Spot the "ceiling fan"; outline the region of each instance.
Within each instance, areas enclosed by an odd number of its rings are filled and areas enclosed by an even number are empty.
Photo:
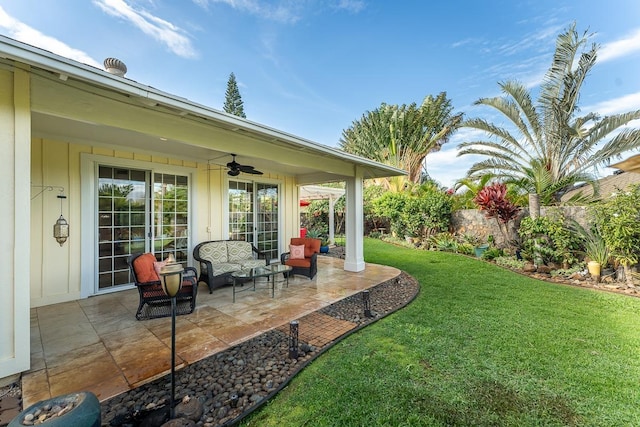
[[[234,154],[230,154],[233,158],[233,160],[225,165],[229,169],[227,173],[231,176],[238,176],[241,172],[250,174],[261,175],[264,173],[257,170],[252,166],[248,165],[242,165],[236,162],[235,157],[237,156]]]

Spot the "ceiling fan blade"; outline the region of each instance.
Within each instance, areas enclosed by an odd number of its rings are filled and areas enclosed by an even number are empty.
[[[235,160],[236,156],[235,154],[231,154],[232,158],[232,161],[227,163],[226,166],[229,170],[227,175],[234,176],[238,176],[242,172],[244,173],[261,175],[264,174],[260,171],[255,170],[254,166],[240,164]]]

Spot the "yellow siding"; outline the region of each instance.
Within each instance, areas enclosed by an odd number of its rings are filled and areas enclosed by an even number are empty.
[[[221,239],[226,235],[224,209],[227,202],[225,195],[226,170],[202,163],[113,149],[107,147],[76,144],[33,138],[31,148],[31,181],[33,185],[47,185],[64,187],[67,199],[63,201],[63,214],[70,225],[70,238],[61,248],[53,237],[53,225],[60,214],[60,201],[56,198],[58,191],[46,191],[31,201],[31,306],[35,307],[79,299],[81,292],[81,242],[81,214],[83,205],[94,201],[81,199],[81,153],[138,161],[142,169],[151,163],[192,168],[192,196],[191,239],[192,246],[204,240]],[[281,188],[283,205],[289,208],[283,212],[282,244],[288,244],[290,237],[297,236],[299,231],[299,220],[296,184],[293,178],[277,176],[278,181],[282,182]],[[277,177],[265,174],[265,179],[272,179]]]

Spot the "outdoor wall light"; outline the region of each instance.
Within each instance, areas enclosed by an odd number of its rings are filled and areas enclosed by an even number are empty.
[[[46,191],[58,190],[60,193],[57,197],[60,201],[60,216],[53,227],[53,236],[61,247],[65,243],[69,236],[69,224],[63,216],[62,210],[63,201],[67,198],[64,194],[64,187],[60,186],[44,185],[36,185],[32,184],[31,187],[40,189],[41,190],[31,196],[31,200],[33,200],[42,194]]]
[[[60,211],[60,216],[56,222],[53,227],[53,235],[56,240],[61,247],[65,243],[69,236],[69,224],[63,216],[62,211],[62,204],[64,199],[67,197],[61,194],[56,197],[60,199],[61,207]]]

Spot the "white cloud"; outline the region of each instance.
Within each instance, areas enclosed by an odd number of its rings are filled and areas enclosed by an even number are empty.
[[[294,23],[300,20],[300,11],[305,2],[298,1],[296,2],[285,1],[273,2],[267,2],[256,0],[192,0],[198,5],[206,9],[210,3],[223,3],[235,9],[265,18],[274,21],[286,23]]]
[[[635,52],[640,51],[640,29],[637,29],[627,37],[619,40],[603,44],[598,54],[598,62],[604,62],[628,55]]]
[[[123,0],[94,0],[93,2],[106,13],[112,16],[123,19],[129,22],[146,34],[163,43],[174,53],[179,56],[187,58],[197,57],[197,53],[192,46],[190,41],[183,30],[169,22],[153,15],[143,10],[136,10],[129,5]]]
[[[626,95],[621,97],[600,102],[599,103],[581,108],[582,111],[598,113],[602,115],[609,115],[622,113],[636,110],[640,110],[640,91],[632,94]]]
[[[61,56],[89,65],[99,68],[103,68],[101,64],[82,51],[71,47],[61,41],[49,36],[45,35],[33,28],[19,21],[7,14],[0,5],[0,28],[7,30],[7,36],[24,43],[41,48]]]

